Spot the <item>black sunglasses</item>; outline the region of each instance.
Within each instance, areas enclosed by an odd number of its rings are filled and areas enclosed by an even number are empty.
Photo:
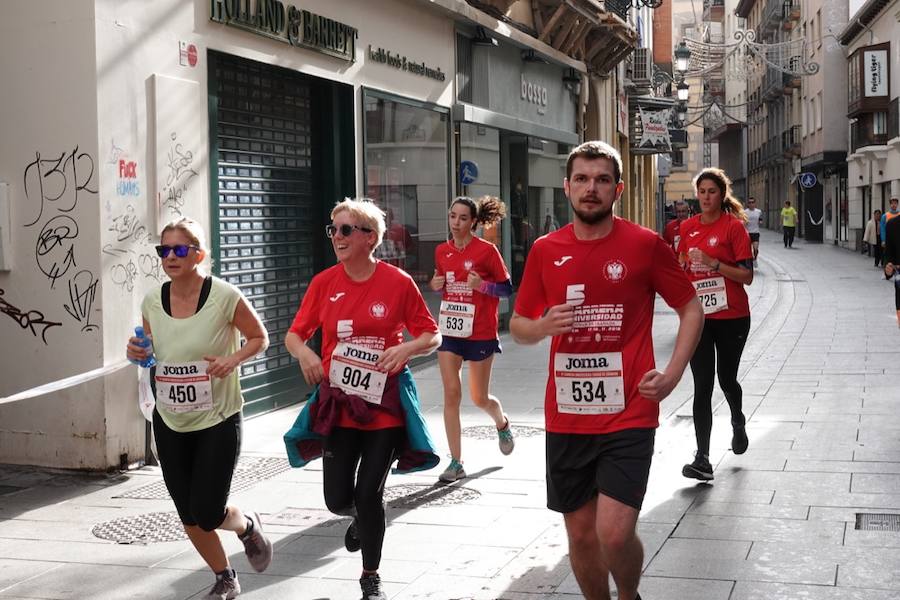
[[[169,254],[169,253],[174,251],[175,257],[182,258],[186,257],[191,249],[199,250],[199,247],[191,245],[178,244],[173,246],[165,245],[160,245],[154,246],[159,257],[166,258]]]
[[[325,227],[326,236],[329,238],[333,238],[338,231],[344,237],[350,236],[355,229],[366,233],[371,233],[373,230],[369,228],[355,225],[344,224],[337,226],[333,224],[330,224]]]

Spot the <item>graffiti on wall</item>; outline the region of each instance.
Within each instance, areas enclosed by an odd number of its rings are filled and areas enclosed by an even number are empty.
[[[53,327],[60,327],[62,323],[47,320],[42,312],[37,310],[31,310],[23,311],[10,303],[4,298],[5,290],[0,287],[0,312],[14,320],[23,330],[28,330],[33,336],[37,337],[39,332],[43,343],[47,344],[46,334],[47,330]]]
[[[79,236],[79,228],[75,210],[82,198],[99,194],[94,179],[95,164],[93,158],[76,145],[71,151],[42,155],[40,151],[35,151],[34,160],[26,165],[23,175],[23,186],[27,204],[34,217],[25,223],[26,228],[35,227],[39,232],[35,239],[34,257],[38,269],[49,281],[51,289],[57,289],[57,282],[63,281],[68,289],[68,299],[62,304],[65,311],[80,324],[83,332],[97,331],[99,326],[91,322],[92,307],[96,296],[98,281],[89,269],[78,269],[76,244]],[[35,315],[34,319],[23,317],[28,326],[22,326],[36,332],[32,325],[46,322],[40,311],[28,311],[24,315]],[[53,322],[42,329],[42,339],[46,344],[46,329],[62,324]],[[5,314],[10,315],[11,311],[4,310]]]
[[[191,180],[199,174],[193,167],[194,161],[194,153],[177,141],[178,137],[176,132],[172,132],[169,137],[171,141],[166,153],[165,174],[165,182],[161,191],[160,205],[163,213],[170,217],[182,217],[182,211],[185,201],[184,195],[190,186]]]

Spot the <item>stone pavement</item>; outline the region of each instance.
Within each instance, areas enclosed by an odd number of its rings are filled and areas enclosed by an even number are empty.
[[[858,513],[871,513],[875,529],[898,529],[900,522],[900,421],[892,418],[897,412],[900,339],[893,308],[893,291],[865,256],[800,240],[794,250],[784,250],[777,234],[764,231],[759,272],[750,290],[754,321],[741,368],[751,449],[740,458],[731,454],[728,412],[719,393],[713,439],[716,480],[709,485],[682,478],[679,471],[693,452],[690,373],[664,404],[649,490],[639,526],[647,554],[641,590],[644,600],[886,600],[900,598],[900,532],[857,528]],[[470,406],[464,409],[464,457],[470,477],[454,486],[434,486],[438,472],[388,478],[389,523],[381,572],[391,599],[458,599],[561,600],[581,597],[568,565],[562,519],[544,508],[542,405],[548,344],[522,348],[504,338],[505,353],[496,361],[493,385],[519,434],[514,455],[501,457],[486,416]],[[210,574],[185,540],[152,542],[154,537],[180,536],[155,468],[107,476],[92,476],[4,466],[0,472],[0,598],[197,599],[211,584]],[[276,557],[266,574],[252,573],[233,534],[224,537],[247,599],[358,599],[359,558],[342,549],[347,521],[327,513],[322,499],[320,463],[303,470],[286,470],[281,436],[298,410],[294,407],[247,421],[244,451],[232,501],[259,511],[275,542]],[[434,365],[415,373],[434,439],[444,446],[439,375]],[[656,350],[663,364],[670,351],[677,319],[661,302],[655,324]],[[91,531],[97,530],[124,543],[99,539]]]

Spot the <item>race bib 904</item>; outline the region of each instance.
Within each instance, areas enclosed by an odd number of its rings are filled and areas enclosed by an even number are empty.
[[[576,354],[557,353],[554,358],[554,370],[556,390],[557,410],[561,413],[591,415],[617,413],[625,409],[624,381],[622,361],[622,354],[618,352],[608,353]]]
[[[207,411],[212,409],[212,393],[210,376],[205,372],[209,364],[205,361],[179,363],[162,363],[157,366],[155,377],[157,403],[168,411],[177,413]]]
[[[387,377],[387,373],[378,369],[375,365],[382,353],[362,345],[341,342],[337,344],[331,356],[331,361],[329,371],[329,381],[331,386],[341,389],[345,394],[357,396],[368,402],[375,404],[381,404]]]

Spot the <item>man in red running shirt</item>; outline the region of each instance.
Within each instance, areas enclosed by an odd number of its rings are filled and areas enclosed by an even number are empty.
[[[612,211],[624,188],[620,154],[606,143],[594,141],[582,144],[569,155],[564,189],[574,211],[574,222],[536,241],[528,256],[509,330],[518,343],[534,344],[551,335],[550,370],[545,397],[548,508],[563,513],[569,541],[570,562],[582,592],[587,600],[610,600],[609,573],[614,577],[620,600],[639,600],[638,587],[644,551],[635,529],[647,484],[660,403],[678,383],[699,339],[704,317],[694,290],[666,242],[653,231],[613,216]],[[680,323],[673,352],[666,370],[655,370],[652,337],[653,306],[656,292],[678,313]]]
[[[676,218],[668,222],[665,227],[663,237],[670,246],[676,251],[680,240],[679,230],[682,222],[691,216],[690,206],[683,200],[674,201],[674,207]]]

